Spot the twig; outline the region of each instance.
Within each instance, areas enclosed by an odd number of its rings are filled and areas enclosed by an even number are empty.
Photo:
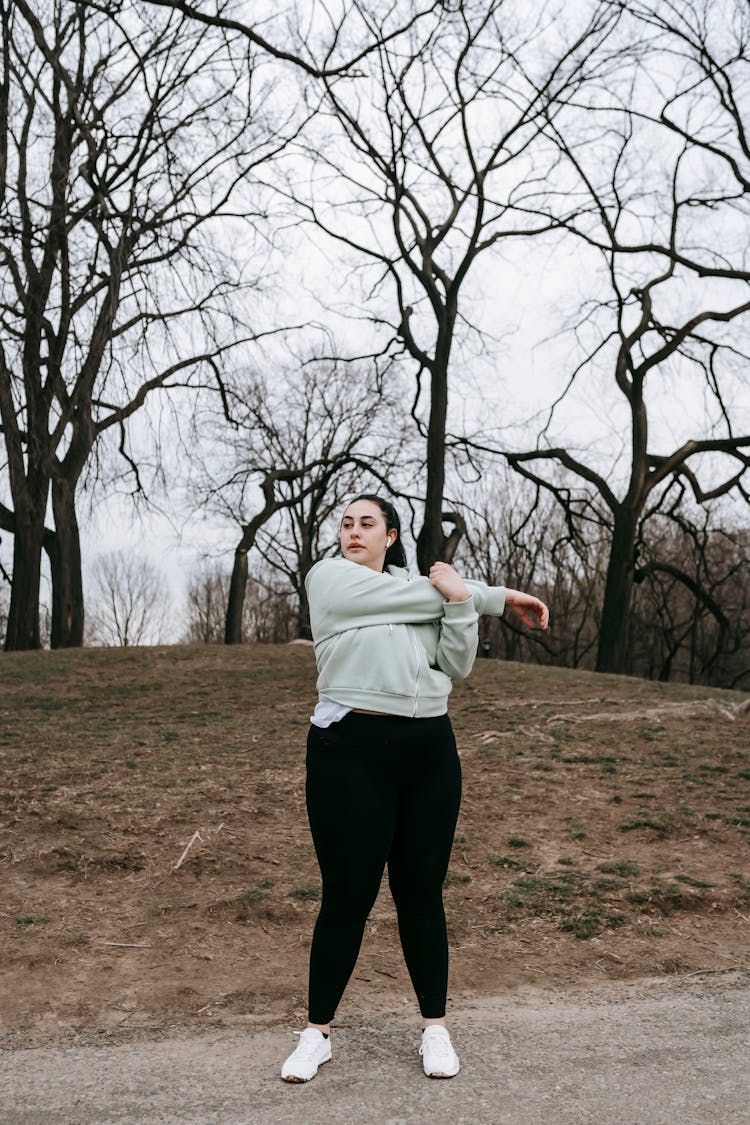
[[[186,846],[182,854],[176,864],[172,868],[173,871],[177,871],[182,864],[196,840],[203,842],[199,831],[196,830]]]
[[[125,943],[104,941],[99,944],[103,946],[121,948],[128,948],[149,949],[153,947],[150,943]]]
[[[701,969],[686,974],[686,977],[692,977],[700,975],[711,975],[728,973],[737,971],[741,966],[733,965],[725,968]]]

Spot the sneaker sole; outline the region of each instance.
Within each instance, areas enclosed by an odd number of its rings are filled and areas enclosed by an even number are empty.
[[[295,1084],[303,1084],[312,1080],[317,1075],[318,1071],[316,1069],[316,1072],[308,1078],[291,1075],[281,1077],[283,1081]],[[333,1060],[329,1058],[322,1061],[318,1066],[318,1070],[324,1065]]]

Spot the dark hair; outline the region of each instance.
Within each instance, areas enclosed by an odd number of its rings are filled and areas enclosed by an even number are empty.
[[[347,508],[356,501],[363,500],[369,501],[378,505],[383,513],[388,530],[396,530],[398,534],[396,539],[389,547],[386,552],[384,562],[384,569],[389,565],[406,568],[407,564],[406,555],[401,540],[401,526],[398,514],[394,506],[386,499],[376,494],[359,494],[349,501]]]

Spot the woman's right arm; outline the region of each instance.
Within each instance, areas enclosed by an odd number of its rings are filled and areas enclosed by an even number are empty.
[[[439,620],[443,617],[445,598],[427,577],[403,578],[397,575],[383,575],[350,560],[336,558],[323,560],[315,565],[308,574],[306,581],[313,637],[317,641],[343,630],[378,624],[418,624]],[[474,599],[474,607],[478,613],[502,614],[504,605],[504,587],[487,587],[484,583],[469,581],[467,585]]]
[[[442,616],[443,597],[426,578],[409,580],[388,574],[380,574],[363,565],[340,558],[322,560],[313,567],[306,578],[306,587],[310,609],[311,626],[314,639],[319,640],[344,630],[379,624],[420,623],[435,621]]]

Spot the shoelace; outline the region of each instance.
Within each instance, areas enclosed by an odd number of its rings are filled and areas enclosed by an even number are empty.
[[[296,1055],[307,1060],[312,1058],[317,1052],[319,1042],[315,1036],[305,1033],[312,1029],[307,1029],[300,1032],[294,1032],[300,1037],[300,1041],[294,1053]]]
[[[433,1034],[429,1036],[423,1042],[419,1050],[420,1055],[424,1054],[425,1045],[429,1042],[430,1048],[438,1057],[451,1058],[453,1051],[449,1038],[446,1036]]]

